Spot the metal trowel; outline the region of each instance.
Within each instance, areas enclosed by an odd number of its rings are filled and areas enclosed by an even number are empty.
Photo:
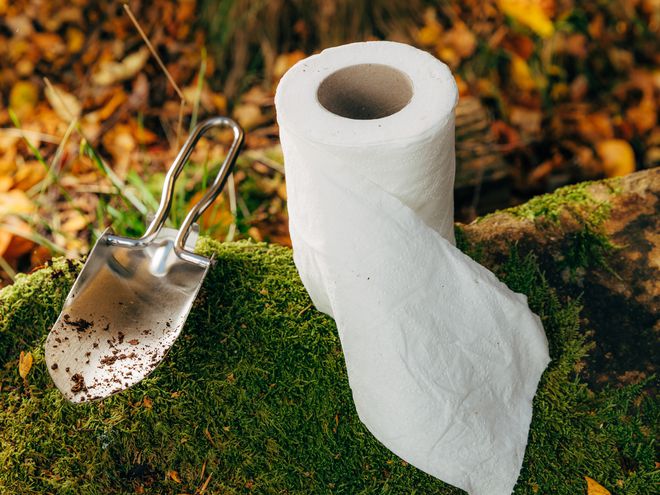
[[[107,231],[99,238],[68,295],[61,313],[46,339],[45,360],[54,383],[67,399],[77,403],[104,398],[138,383],[158,366],[179,335],[211,263],[209,259],[193,252],[197,235],[193,228],[196,220],[214,201],[223,188],[243,142],[243,130],[232,120],[221,116],[203,121],[194,129],[167,173],[158,210],[143,236],[138,239],[120,237]],[[212,127],[228,127],[233,130],[234,140],[216,178],[200,201],[191,208],[178,231],[163,226],[170,210],[175,182],[199,138]]]

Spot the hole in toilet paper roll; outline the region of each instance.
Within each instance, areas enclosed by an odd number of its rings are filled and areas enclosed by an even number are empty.
[[[337,115],[351,119],[362,120],[378,119],[397,113],[409,103],[413,95],[412,83],[407,75],[399,70],[383,64],[359,64],[340,69],[325,78],[321,83],[317,91],[317,99],[325,109]]]

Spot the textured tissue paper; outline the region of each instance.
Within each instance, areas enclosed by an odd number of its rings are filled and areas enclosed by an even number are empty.
[[[336,319],[356,409],[361,420],[379,441],[412,465],[471,494],[510,495],[519,474],[525,450],[537,383],[549,361],[547,342],[541,322],[528,308],[526,296],[512,292],[487,270],[454,247],[453,221],[454,139],[454,109],[459,95],[449,68],[429,54],[404,44],[389,42],[365,42],[331,48],[300,62],[288,71],[279,84],[275,100],[285,162],[291,235],[297,269],[316,307]]]

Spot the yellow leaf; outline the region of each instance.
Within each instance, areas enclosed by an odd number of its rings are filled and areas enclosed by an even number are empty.
[[[15,112],[19,118],[23,118],[32,112],[38,100],[38,89],[36,85],[29,81],[18,81],[13,86],[10,92],[9,99],[9,107]]]
[[[305,58],[306,54],[302,50],[297,50],[289,53],[281,54],[276,58],[273,69],[273,75],[275,80],[279,80],[289,69],[299,61]]]
[[[608,139],[596,143],[596,151],[602,162],[603,170],[607,177],[613,177],[626,175],[635,171],[635,157],[633,149],[627,141],[619,139]]]
[[[6,215],[17,215],[24,214],[28,215],[32,213],[36,210],[36,206],[24,192],[20,190],[14,189],[4,193],[0,193],[0,219]]]
[[[513,54],[511,61],[510,71],[513,82],[521,89],[525,91],[530,91],[535,89],[536,85],[530,68],[523,58]]]
[[[542,9],[540,0],[498,0],[498,4],[503,13],[520,23],[528,27],[540,36],[544,38],[550,37],[554,32],[554,26],[552,22]]]
[[[610,491],[605,488],[597,482],[591,478],[585,475],[585,479],[587,483],[587,495],[611,495]]]
[[[424,17],[424,26],[420,28],[416,35],[416,40],[418,44],[424,47],[428,47],[436,45],[439,41],[443,31],[442,25],[438,22],[435,10],[429,7],[425,12]]]
[[[77,53],[81,51],[84,46],[85,38],[84,33],[80,30],[76,28],[72,27],[68,27],[66,32],[67,50],[71,53]]]
[[[25,379],[30,371],[33,363],[33,358],[31,352],[27,352],[21,351],[19,359],[19,364],[18,368],[21,378]]]
[[[68,217],[62,224],[60,228],[62,232],[71,233],[75,233],[80,231],[88,227],[90,223],[89,219],[87,217],[76,210],[72,210],[68,215]]]

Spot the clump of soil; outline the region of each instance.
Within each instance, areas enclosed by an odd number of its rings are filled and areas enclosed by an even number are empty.
[[[71,377],[71,381],[75,383],[71,386],[71,392],[76,393],[82,392],[87,390],[85,383],[84,378],[81,374],[76,373]]]
[[[82,318],[75,320],[71,320],[70,314],[65,314],[63,318],[64,323],[75,328],[79,332],[83,332],[87,330],[93,326],[93,323],[89,321]]]

